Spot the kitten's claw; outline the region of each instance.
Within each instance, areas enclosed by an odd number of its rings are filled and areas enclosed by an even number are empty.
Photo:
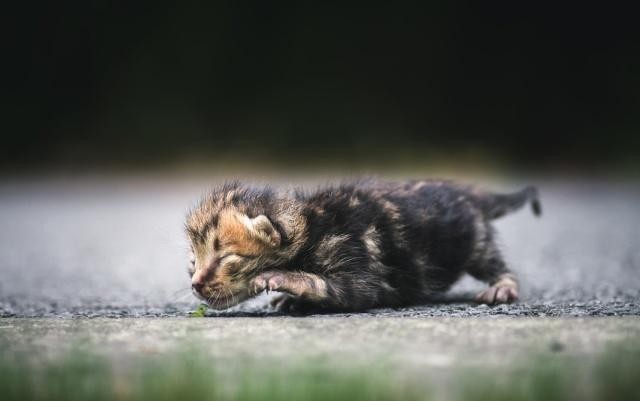
[[[273,291],[277,291],[282,285],[286,279],[280,274],[277,274],[277,273],[269,277],[267,286],[269,290]]]
[[[261,274],[253,279],[251,287],[253,290],[253,294],[258,294],[267,289],[267,281]]]

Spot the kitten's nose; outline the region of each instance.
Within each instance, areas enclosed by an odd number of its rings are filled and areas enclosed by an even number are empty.
[[[194,282],[193,284],[192,282],[192,287],[196,292],[200,292],[204,286],[204,283],[200,282]]]

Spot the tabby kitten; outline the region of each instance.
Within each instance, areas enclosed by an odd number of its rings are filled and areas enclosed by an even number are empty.
[[[277,191],[268,187],[254,187],[235,182],[225,184],[212,191],[188,216],[186,226],[192,249],[190,272],[193,292],[215,309],[228,308],[265,290],[282,292],[273,304],[281,311],[335,310],[354,311],[380,307],[396,307],[421,303],[445,291],[465,273],[489,284],[489,288],[478,294],[477,301],[489,304],[512,302],[518,298],[518,283],[516,277],[506,266],[497,247],[491,221],[530,203],[536,216],[541,211],[536,188],[530,187],[512,194],[496,194],[448,181],[426,180],[395,183],[372,180],[362,180],[322,188],[309,193],[302,191]]]

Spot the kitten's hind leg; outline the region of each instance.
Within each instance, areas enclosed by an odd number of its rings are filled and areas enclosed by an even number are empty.
[[[490,287],[478,294],[475,299],[477,303],[491,304],[510,303],[516,301],[518,298],[518,283],[512,273],[505,273],[498,278],[497,281],[493,282]]]
[[[476,301],[479,303],[491,304],[508,303],[516,301],[519,295],[519,286],[515,274],[508,269],[500,253],[494,244],[491,241],[485,248],[480,257],[473,261],[472,265],[467,269],[468,273],[477,279],[488,283],[490,287],[476,295]]]

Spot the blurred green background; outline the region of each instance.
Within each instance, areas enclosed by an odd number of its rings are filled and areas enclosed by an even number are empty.
[[[5,171],[62,167],[238,163],[288,165],[395,165],[421,163],[491,163],[531,170],[638,169],[636,154],[640,147],[640,43],[637,39],[637,15],[629,10],[597,4],[437,1],[416,3],[363,3],[232,1],[199,2],[119,1],[94,0],[13,4],[7,12],[3,122],[0,162]]]

